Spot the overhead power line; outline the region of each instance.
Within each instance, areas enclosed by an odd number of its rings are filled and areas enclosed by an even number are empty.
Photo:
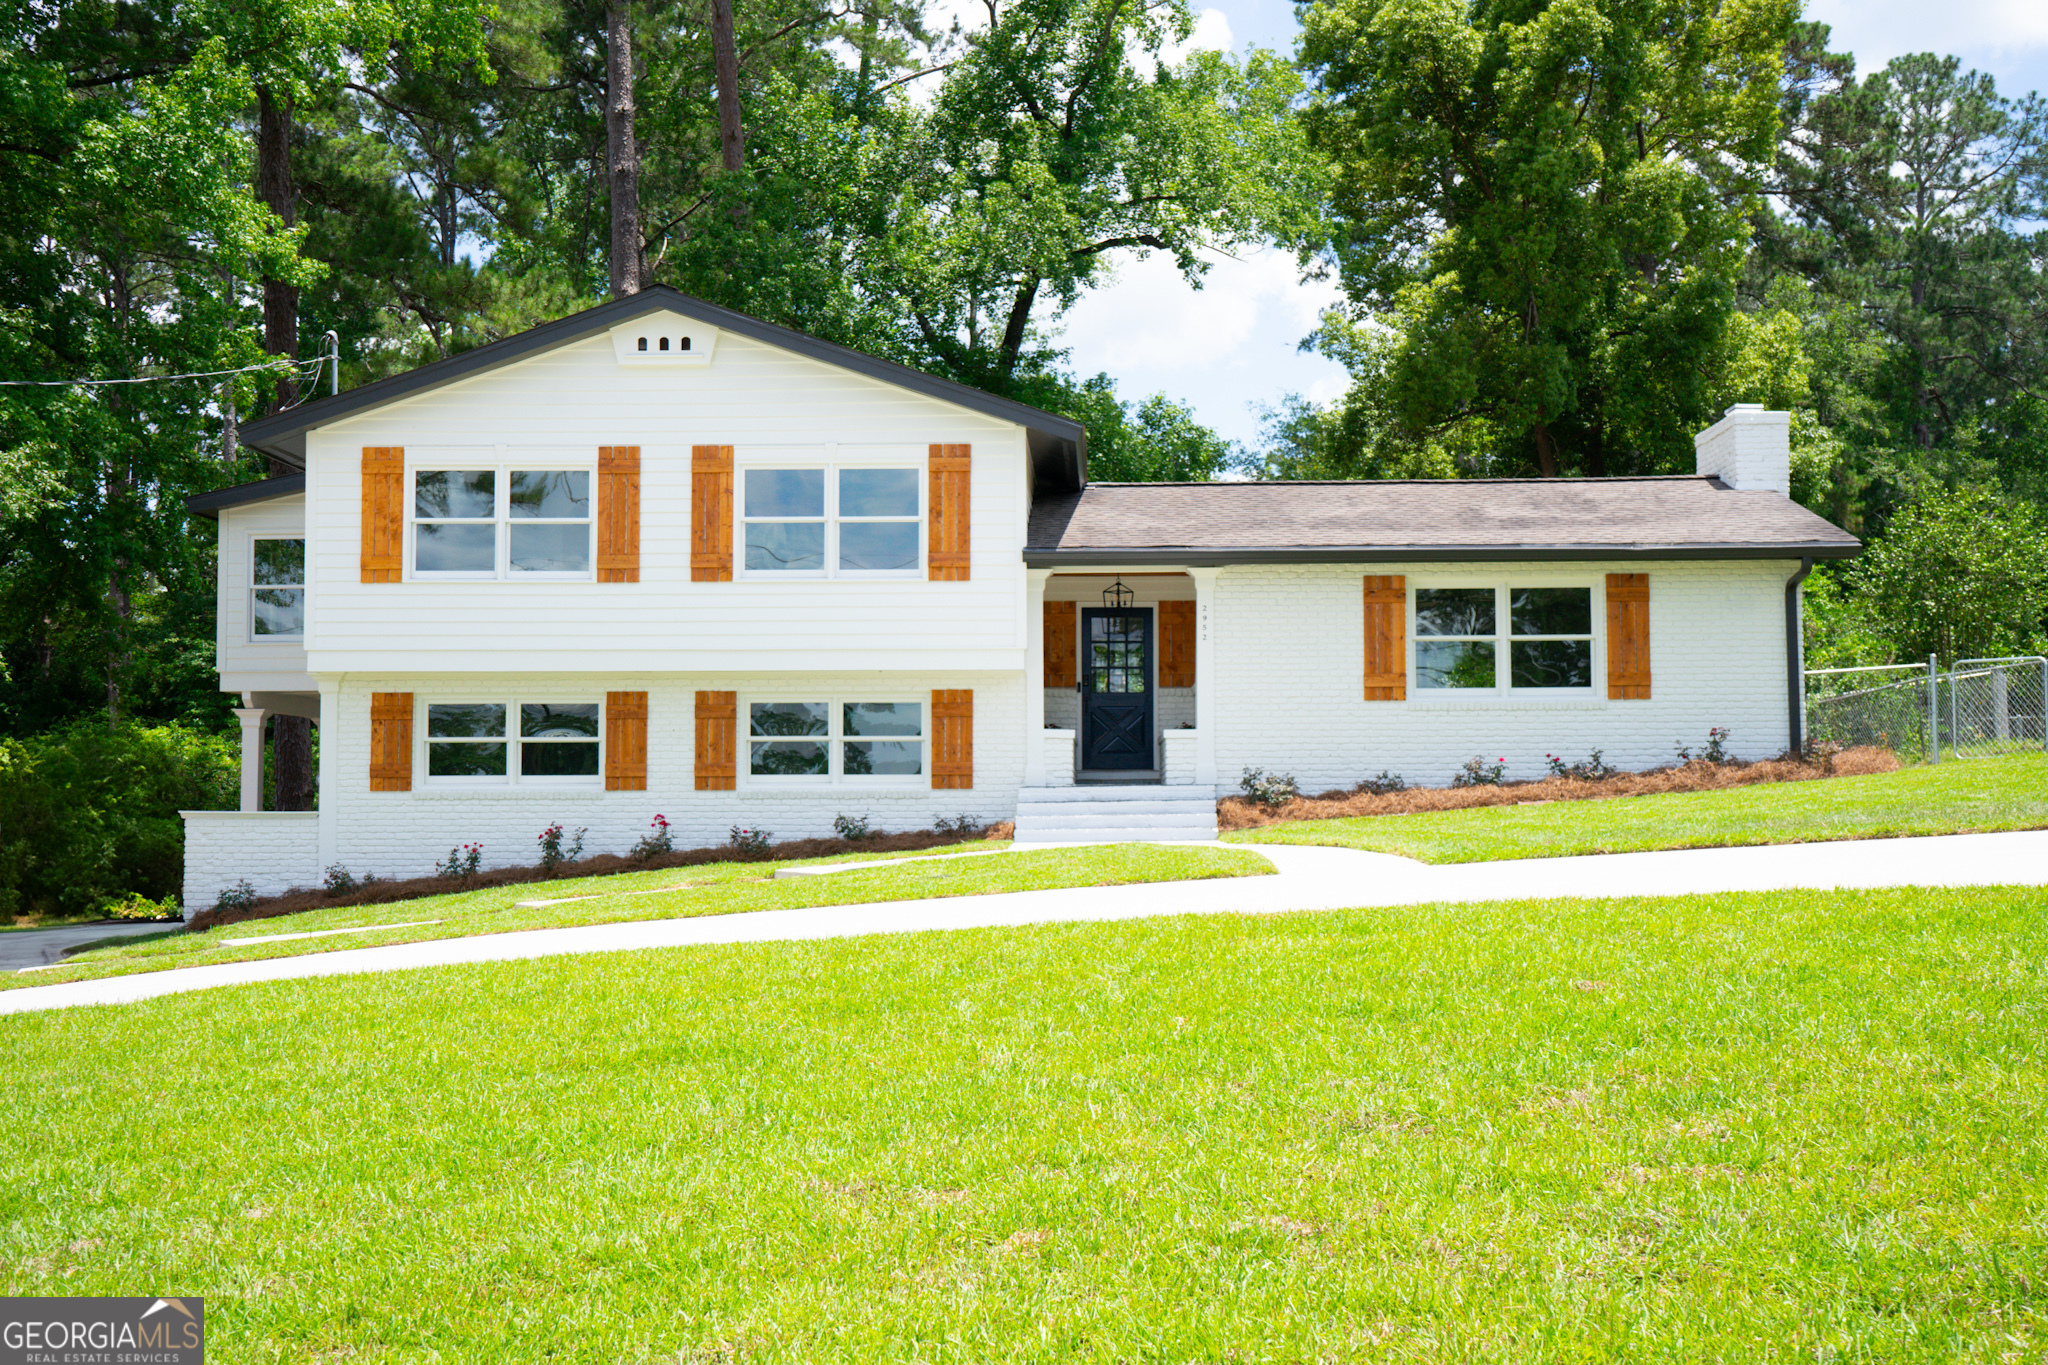
[[[326,353],[310,360],[293,360],[277,357],[242,367],[203,372],[92,379],[79,378],[51,380],[0,380],[0,387],[94,387],[165,382],[222,377],[254,372],[289,373],[317,381],[323,368],[333,365],[331,392],[339,394],[339,362],[337,333],[330,330],[325,335]]]

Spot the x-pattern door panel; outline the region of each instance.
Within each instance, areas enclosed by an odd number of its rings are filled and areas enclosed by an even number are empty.
[[[1154,767],[1151,637],[1152,610],[1148,608],[1082,610],[1082,767],[1086,770],[1144,770]]]

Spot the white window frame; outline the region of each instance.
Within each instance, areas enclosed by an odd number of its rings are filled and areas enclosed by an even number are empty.
[[[1483,577],[1465,576],[1410,579],[1407,612],[1409,698],[1434,702],[1481,699],[1495,702],[1506,699],[1605,699],[1605,691],[1600,685],[1605,669],[1604,578],[1551,572]],[[1515,640],[1543,640],[1547,639],[1590,640],[1589,682],[1584,688],[1533,688],[1512,686],[1512,645]],[[1509,595],[1516,589],[1581,588],[1589,593],[1590,635],[1513,635]],[[1455,688],[1422,687],[1420,680],[1419,649],[1424,640],[1489,639],[1494,643],[1495,682],[1491,687]],[[1422,591],[1488,589],[1494,592],[1495,629],[1491,637],[1423,636],[1418,627],[1419,595]]]
[[[824,454],[798,452],[781,459],[767,452],[755,452],[736,462],[733,504],[733,537],[736,579],[764,581],[799,581],[832,579],[902,581],[924,579],[927,575],[926,554],[929,542],[928,460],[916,458],[909,452],[851,454],[829,446]],[[916,543],[919,548],[916,563],[904,570],[849,570],[838,568],[840,547],[839,472],[862,469],[902,469],[914,471],[917,487]],[[753,570],[747,567],[747,526],[750,520],[773,522],[822,520],[825,531],[822,569],[815,570]],[[775,517],[749,518],[746,514],[746,478],[750,471],[813,469],[824,471],[824,510],[821,518]],[[846,520],[912,523],[912,518],[851,517]]]
[[[930,790],[931,778],[932,705],[929,690],[921,693],[859,692],[848,693],[797,686],[739,694],[737,714],[737,774],[741,786],[763,790],[820,789],[849,789],[859,791]],[[920,707],[920,774],[913,776],[887,775],[846,775],[843,770],[845,704],[914,704]],[[822,702],[828,706],[828,731],[821,738],[827,747],[828,769],[827,775],[758,775],[751,772],[752,746],[759,738],[751,730],[751,706],[758,703]]]
[[[258,645],[283,644],[303,648],[307,612],[310,596],[306,580],[306,553],[309,538],[303,533],[256,531],[248,535],[248,551],[246,559],[248,578],[245,603],[247,642]],[[290,587],[294,585],[256,583],[256,543],[264,540],[296,540],[302,544],[302,560],[301,581],[295,586],[301,595],[301,630],[295,634],[261,634],[256,631],[256,606],[255,595],[260,589]]]
[[[405,536],[405,581],[438,582],[594,582],[596,577],[596,505],[599,484],[595,452],[573,453],[547,447],[527,451],[500,445],[488,456],[482,451],[429,456],[408,461],[404,485]],[[417,567],[417,477],[424,472],[487,470],[494,471],[494,512],[488,523],[482,518],[448,518],[452,523],[491,524],[494,528],[494,566],[492,570],[422,570]],[[516,471],[582,472],[587,473],[590,505],[588,518],[512,519],[510,511],[511,474]],[[509,566],[512,525],[576,525],[587,526],[589,568],[583,571],[516,570]]]
[[[481,689],[474,691],[448,691],[416,697],[413,731],[415,736],[414,771],[420,775],[423,787],[437,790],[502,791],[518,789],[540,789],[582,791],[603,790],[607,756],[605,700],[602,694],[502,693]],[[526,741],[517,736],[521,704],[596,705],[598,712],[596,745],[598,753],[597,773],[590,776],[521,776],[519,748]],[[432,776],[429,745],[436,742],[487,743],[492,741],[436,739],[428,734],[429,706],[436,705],[503,705],[506,709],[507,774],[503,776]],[[589,742],[536,740],[535,743]]]

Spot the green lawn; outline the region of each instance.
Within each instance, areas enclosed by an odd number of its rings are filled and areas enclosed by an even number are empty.
[[[0,1018],[11,1176],[0,1187],[0,1282],[8,1294],[203,1294],[219,1360],[375,1362],[1584,1361],[2020,1361],[2048,1353],[2048,897],[2030,889],[1748,895],[1195,918],[576,957],[216,990],[133,1005]]]
[[[1434,864],[1677,848],[1763,844],[2048,827],[2048,755],[1957,761],[1879,775],[1760,785],[1714,791],[1485,808],[1422,814],[1288,822],[1224,835],[1231,842],[1334,845],[1402,855]]]
[[[911,856],[847,854],[808,860],[730,863],[496,887],[371,906],[340,906],[266,920],[249,921],[195,934],[175,929],[78,954],[65,967],[0,975],[0,989],[15,989],[114,975],[525,929],[988,893],[1271,874],[1272,864],[1252,850],[1130,844],[990,853],[1006,845],[975,845],[974,856],[929,858],[861,871],[798,879],[772,880],[774,868]],[[369,926],[406,926],[282,942],[234,945],[225,940]],[[595,896],[544,907],[520,908],[516,901]]]

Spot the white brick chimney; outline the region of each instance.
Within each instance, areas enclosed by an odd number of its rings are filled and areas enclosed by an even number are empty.
[[[1761,404],[1736,404],[1717,423],[1695,436],[1697,474],[1716,476],[1732,488],[1743,490],[1771,489],[1790,496],[1789,412],[1765,410]]]

